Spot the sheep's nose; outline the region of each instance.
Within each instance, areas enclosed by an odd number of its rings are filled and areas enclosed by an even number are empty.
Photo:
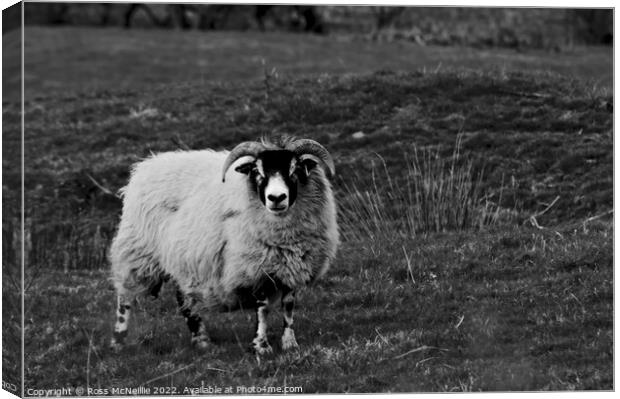
[[[275,204],[277,204],[281,202],[286,199],[287,195],[284,193],[281,194],[277,196],[272,194],[267,195],[269,196],[266,197]]]

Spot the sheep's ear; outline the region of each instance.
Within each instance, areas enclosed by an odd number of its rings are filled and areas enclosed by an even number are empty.
[[[319,159],[311,155],[306,154],[299,157],[296,168],[299,172],[304,178],[308,178],[310,176],[310,172],[320,163]]]
[[[299,161],[298,166],[305,175],[307,178],[309,175],[311,170],[315,168],[320,162],[320,160],[316,157],[312,155],[307,154],[303,154],[299,159]]]
[[[247,162],[239,165],[235,167],[235,171],[248,175],[249,175],[252,170],[255,166],[255,161],[250,161],[252,162]]]

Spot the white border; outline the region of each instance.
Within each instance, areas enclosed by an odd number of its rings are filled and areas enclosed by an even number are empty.
[[[546,7],[569,8],[615,8],[615,2],[607,0],[591,0],[587,2],[571,0],[537,1],[502,1],[478,0],[474,2],[463,0],[440,1],[432,0],[418,1],[404,0],[391,0],[384,2],[375,0],[339,1],[317,0],[309,1],[293,0],[277,2],[269,2],[252,0],[236,1],[215,0],[211,1],[183,0],[185,1],[148,1],[152,3],[230,3],[253,4],[267,3],[272,4],[305,4],[328,5],[379,5],[383,6],[392,5],[412,6],[477,7]],[[615,363],[618,338],[619,336],[615,323],[615,317],[619,302],[618,287],[615,280],[615,269],[616,263],[615,248],[618,248],[620,238],[614,233],[614,388],[618,378],[618,368]],[[594,395],[598,397],[615,397],[615,392],[551,392],[542,394],[549,398],[584,398]],[[467,396],[494,398],[498,396],[514,398],[531,397],[532,393],[483,393],[479,394],[471,394]],[[614,140],[614,209],[617,209],[617,199],[615,189],[617,187],[616,172],[620,166],[620,161],[617,156],[616,145],[616,140]],[[616,78],[616,48],[614,44],[614,103],[616,93],[619,87]],[[435,394],[415,394],[415,398],[434,398],[445,393]],[[0,0],[0,5],[4,9],[16,3],[16,1],[6,0]],[[13,398],[14,396],[4,390],[0,390],[0,398]],[[618,124],[617,112],[614,112],[614,132],[617,132]],[[367,394],[365,395],[346,395],[350,397],[372,397],[380,395]],[[108,0],[105,2],[118,3],[125,3],[128,1],[114,0]],[[22,78],[23,76],[23,30],[22,32]],[[309,398],[315,395],[295,395],[299,397]],[[281,396],[260,396],[264,398],[280,398]],[[413,397],[413,394],[392,394],[400,396],[404,395]],[[614,37],[617,37],[617,29],[614,25]],[[614,223],[618,222],[617,214],[614,214]],[[22,141],[22,171],[23,167],[23,139]],[[23,362],[22,364],[22,393],[23,389]],[[22,102],[22,130],[23,126],[23,100]],[[22,80],[22,99],[23,97],[23,78]],[[1,158],[1,143],[0,145],[0,160]],[[86,1],[95,3],[100,1]],[[22,182],[22,196],[23,194],[23,180]]]
[[[376,6],[388,6],[392,5],[409,6],[474,7],[493,7],[497,8],[520,7],[546,7],[569,8],[598,8],[596,7],[613,8],[616,2],[608,0],[592,0],[587,2],[574,0],[545,0],[537,1],[533,0],[525,1],[517,1],[479,0],[475,1],[459,0],[444,1],[438,0],[389,0],[385,1],[377,0],[362,0],[348,1],[338,0],[334,1],[326,0],[294,0],[276,1],[246,0],[242,1],[234,0],[173,0],[169,1],[163,0],[151,0],[147,1],[133,1],[142,3],[163,3],[167,4],[171,3],[222,4],[297,4],[320,5],[336,5],[353,6],[357,5]],[[128,0],[111,0],[99,1],[85,0],[79,1],[71,0],[67,1],[41,0],[25,0],[29,2],[98,3],[106,2],[109,3],[128,3],[132,1]],[[2,4],[3,8],[16,3],[16,1],[6,0],[2,0]]]

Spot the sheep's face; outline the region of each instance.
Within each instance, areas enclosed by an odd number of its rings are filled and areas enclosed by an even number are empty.
[[[309,159],[299,160],[292,152],[285,150],[269,150],[259,154],[255,160],[243,164],[234,169],[238,172],[248,174],[251,191],[256,193],[258,197],[269,213],[276,215],[284,215],[295,202],[300,184],[306,183],[310,169],[317,165],[315,161]]]

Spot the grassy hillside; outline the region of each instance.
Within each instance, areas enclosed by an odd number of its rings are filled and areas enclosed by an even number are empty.
[[[422,46],[407,42],[375,43],[353,37],[330,37],[279,33],[209,32],[182,32],[176,31],[71,28],[48,28],[32,26],[27,28],[25,36],[25,87],[27,99],[91,90],[143,89],[156,84],[187,82],[195,85],[213,81],[256,80],[263,76],[263,59],[269,69],[275,67],[282,76],[294,77],[304,74],[330,73],[334,74],[367,73],[386,68],[409,71],[425,68],[431,70],[455,67],[495,69],[509,71],[536,70],[549,70],[590,81],[591,85],[611,91],[613,71],[611,47],[576,47],[571,51],[556,53],[533,50],[518,51],[503,49],[478,49],[462,47]],[[19,46],[11,45],[19,40],[16,31],[3,36],[3,73],[9,80],[4,88],[5,99],[16,99],[19,94]]]
[[[26,387],[45,388],[63,386],[101,388],[124,386],[174,386],[180,394],[186,386],[301,386],[304,392],[376,392],[505,390],[612,389],[613,264],[612,98],[608,90],[555,73],[484,68],[480,71],[443,67],[433,69],[340,74],[338,69],[307,75],[292,70],[278,75],[269,64],[244,81],[164,81],[145,86],[143,78],[128,72],[136,84],[113,85],[120,71],[99,76],[107,84],[85,90],[82,77],[61,91],[41,92],[45,79],[26,100],[26,211],[29,246],[26,274]],[[106,348],[112,331],[114,295],[107,278],[105,252],[120,214],[120,202],[112,193],[127,182],[129,165],[153,152],[186,148],[226,148],[264,133],[291,133],[320,140],[334,155],[338,175],[335,182],[344,240],[332,270],[317,287],[303,293],[296,321],[300,352],[275,355],[258,363],[245,349],[254,332],[251,312],[210,315],[208,329],[215,343],[203,354],[192,351],[182,317],[174,309],[173,292],[166,288],[160,300],[142,300],[131,328],[129,350],[116,356]],[[3,231],[5,252],[16,244],[8,235],[17,222],[20,142],[18,103],[3,102]],[[14,257],[3,256],[4,276],[18,278]],[[451,209],[466,209],[463,223],[451,223]],[[424,177],[452,188],[449,195],[424,181]],[[10,279],[4,279],[4,301],[12,301]],[[276,343],[278,327],[269,336]]]

